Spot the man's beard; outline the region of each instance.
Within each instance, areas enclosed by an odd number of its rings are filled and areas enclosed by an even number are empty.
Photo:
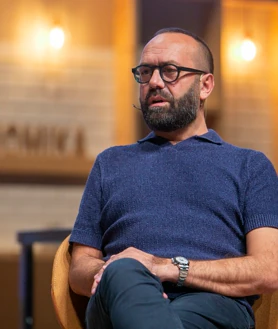
[[[199,97],[199,90],[196,88],[200,85],[194,82],[186,94],[179,99],[175,99],[167,93],[157,89],[148,93],[144,101],[140,100],[143,116],[146,123],[151,130],[166,132],[170,132],[186,127],[196,119],[199,106],[200,102]],[[169,105],[164,107],[156,106],[158,107],[153,106],[149,108],[148,101],[149,97],[159,95],[168,101]]]

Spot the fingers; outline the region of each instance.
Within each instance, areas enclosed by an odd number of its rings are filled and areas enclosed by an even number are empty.
[[[168,299],[168,295],[164,292],[163,293],[163,298]]]
[[[94,294],[99,283],[101,281],[102,275],[107,266],[112,262],[117,259],[117,257],[116,255],[112,255],[109,260],[105,263],[100,270],[94,277],[94,281],[91,289],[91,293],[92,295]]]
[[[94,294],[99,283],[100,282],[104,271],[107,266],[106,263],[94,277],[94,281],[91,289],[91,292],[92,296]]]

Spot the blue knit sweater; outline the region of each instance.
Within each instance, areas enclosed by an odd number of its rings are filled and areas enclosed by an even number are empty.
[[[87,245],[101,250],[106,258],[131,246],[161,257],[170,257],[181,255],[189,259],[204,260],[241,256],[246,253],[245,235],[253,229],[266,226],[278,228],[278,181],[276,173],[271,163],[262,153],[251,150],[239,148],[225,142],[211,129],[209,132],[201,136],[195,136],[173,145],[168,141],[152,133],[135,144],[110,148],[99,154],[88,178],[70,241]]]

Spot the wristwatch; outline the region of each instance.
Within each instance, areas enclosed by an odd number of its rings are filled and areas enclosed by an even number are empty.
[[[184,257],[180,256],[176,256],[176,257],[171,258],[172,264],[178,266],[179,270],[179,277],[177,282],[177,286],[179,286],[179,287],[184,285],[184,282],[188,274],[189,268],[189,260]]]

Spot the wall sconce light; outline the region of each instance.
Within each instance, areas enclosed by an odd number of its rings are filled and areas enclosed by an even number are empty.
[[[65,34],[62,28],[59,27],[55,27],[51,29],[49,35],[49,43],[51,47],[57,49],[57,50],[62,48],[64,44],[65,40]]]
[[[250,39],[247,39],[247,38],[243,40],[240,46],[240,54],[243,60],[248,61],[252,61],[255,57],[257,52],[257,48],[254,42]]]

